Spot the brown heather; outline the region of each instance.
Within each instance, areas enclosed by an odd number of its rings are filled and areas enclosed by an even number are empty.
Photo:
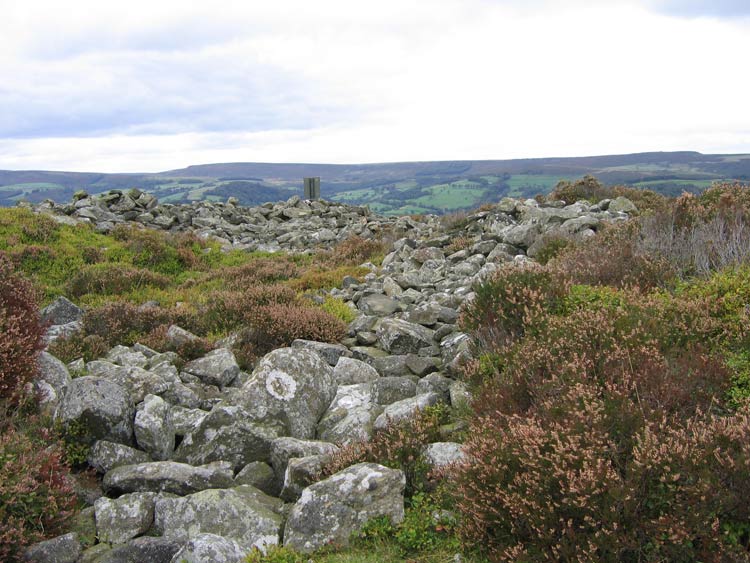
[[[171,280],[166,275],[155,273],[147,269],[124,265],[100,264],[95,264],[85,267],[73,275],[68,284],[67,291],[71,297],[80,297],[88,294],[107,295],[119,295],[143,287],[149,286],[163,289],[169,286]]]
[[[36,368],[36,359],[43,346],[44,327],[41,325],[38,312],[39,296],[29,281],[16,274],[10,262],[4,255],[0,254],[0,401],[16,402],[18,394],[34,375]]]

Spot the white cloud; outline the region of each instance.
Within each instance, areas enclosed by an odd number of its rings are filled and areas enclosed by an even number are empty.
[[[135,1],[126,5],[78,0],[64,4],[38,1],[25,4],[13,2],[0,32],[0,97],[0,168],[41,168],[134,171],[162,170],[201,162],[240,161],[368,162],[402,160],[503,158],[685,149],[721,152],[750,152],[750,119],[744,98],[750,79],[742,68],[750,21],[727,18],[679,18],[666,8],[666,0],[620,1],[384,0],[375,4],[340,0],[259,2],[202,2],[186,10],[184,3]]]

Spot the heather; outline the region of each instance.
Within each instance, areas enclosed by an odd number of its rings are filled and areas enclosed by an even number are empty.
[[[390,506],[406,507],[400,518],[374,517],[345,541],[339,538],[312,555],[315,561],[450,561],[458,552],[465,561],[747,561],[750,536],[746,498],[750,490],[750,362],[747,333],[750,274],[745,252],[747,190],[731,183],[669,201],[588,180],[562,187],[549,205],[513,200],[444,219],[404,217],[399,225],[424,221],[421,228],[394,243],[352,235],[327,249],[294,253],[238,250],[187,232],[159,232],[121,224],[105,235],[90,227],[31,220],[22,210],[9,210],[18,221],[2,223],[8,237],[17,237],[3,265],[11,292],[30,315],[5,316],[28,319],[57,292],[84,306],[79,331],[56,340],[48,350],[63,361],[107,359],[90,367],[129,389],[139,426],[133,442],[140,452],[195,465],[230,457],[233,469],[211,468],[224,495],[242,467],[268,465],[270,495],[288,501],[283,530],[299,529],[318,517],[294,521],[299,494],[321,495],[320,513],[352,491],[343,487],[330,497],[309,490],[360,464],[376,463],[364,497],[392,487],[395,472],[404,482]],[[143,433],[148,416],[161,410],[178,413],[181,430],[166,446]],[[8,425],[14,460],[43,465],[16,423]],[[308,561],[288,545],[248,555],[248,560],[269,563]],[[64,457],[83,465],[85,453],[62,448],[45,434],[57,472],[66,473]],[[22,362],[29,367],[41,347],[41,327],[32,323]],[[263,426],[287,429],[280,443],[255,445]],[[638,204],[637,213],[605,210],[622,195]],[[55,489],[45,501],[66,515],[65,489]],[[53,274],[66,262],[80,264],[65,280]],[[18,409],[31,428],[44,421]],[[58,521],[49,521],[43,529],[63,533]],[[123,492],[109,483],[106,494],[114,499]],[[582,197],[597,204],[562,205]],[[28,485],[7,480],[13,492]],[[44,537],[28,530],[29,542]],[[72,379],[83,388],[90,378]],[[305,390],[298,405],[295,387]],[[548,221],[534,232],[534,220]],[[193,334],[169,331],[176,325]],[[7,471],[25,473],[12,463]]]
[[[463,517],[458,531],[466,545],[482,545],[492,561],[747,561],[749,515],[744,500],[750,485],[747,337],[747,265],[738,243],[744,235],[746,189],[719,185],[700,196],[682,196],[665,208],[606,230],[594,239],[566,246],[545,266],[507,267],[476,289],[476,298],[463,313],[462,324],[478,338],[478,354],[465,373],[476,389],[470,430],[464,447],[470,459],[454,468],[455,500]],[[670,222],[669,237],[654,224]]]

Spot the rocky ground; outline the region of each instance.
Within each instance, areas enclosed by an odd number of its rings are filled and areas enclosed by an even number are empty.
[[[357,314],[344,341],[335,344],[298,340],[263,357],[251,373],[241,371],[229,347],[220,347],[180,368],[175,353],[158,353],[142,345],[114,347],[103,359],[66,365],[43,352],[37,388],[42,392],[43,406],[69,435],[91,446],[87,462],[100,478],[81,492],[88,506],[78,519],[78,531],[33,546],[26,555],[30,561],[96,563],[134,561],[173,562],[238,562],[252,547],[283,543],[306,553],[332,542],[346,543],[351,533],[375,516],[388,515],[395,523],[404,517],[404,473],[371,462],[355,465],[313,484],[312,480],[327,458],[343,445],[371,437],[374,431],[432,404],[461,405],[470,397],[459,377],[460,365],[471,353],[471,338],[456,327],[461,305],[472,296],[472,286],[505,264],[532,260],[550,233],[580,238],[593,236],[602,223],[625,219],[636,208],[625,197],[592,205],[540,204],[533,200],[506,200],[449,224],[435,216],[390,218],[371,215],[368,209],[296,198],[255,208],[207,202],[179,206],[161,205],[151,196],[136,191],[91,197],[81,193],[71,205],[42,204],[36,209],[64,222],[90,222],[104,232],[127,220],[166,230],[191,230],[236,249],[302,252],[356,235],[367,238],[387,232],[395,241],[380,267],[373,267],[363,283],[347,277],[332,294],[347,301]],[[75,329],[83,311],[62,297],[42,312],[51,323],[50,340]],[[427,458],[437,465],[453,462],[463,455],[447,429],[444,442],[428,445]],[[84,550],[81,544],[83,529],[95,534],[99,542]],[[169,337],[177,341],[195,337],[178,327],[171,327]]]

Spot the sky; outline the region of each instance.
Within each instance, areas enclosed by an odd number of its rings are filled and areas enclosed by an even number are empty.
[[[464,160],[596,155],[668,150],[695,150],[707,153],[750,153],[750,72],[750,0],[287,0],[246,0],[178,1],[0,0],[0,169],[37,169],[112,172],[154,172],[214,162],[298,162],[355,163],[427,160]]]

